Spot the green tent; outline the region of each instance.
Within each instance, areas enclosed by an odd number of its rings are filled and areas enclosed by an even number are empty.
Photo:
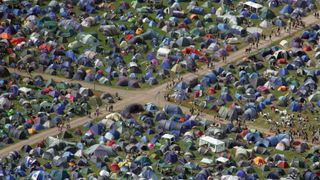
[[[268,8],[266,8],[266,7],[262,9],[260,14],[260,18],[264,20],[270,20],[275,18],[276,16],[273,11]]]
[[[93,35],[89,34],[80,33],[76,36],[76,40],[82,43],[83,44],[91,46],[95,46],[99,45],[99,42]]]
[[[190,33],[194,36],[202,36],[206,33],[201,29],[199,28],[195,28],[191,30]]]
[[[45,28],[49,30],[53,31],[57,30],[58,25],[56,21],[45,21],[43,24],[43,28]]]
[[[83,169],[82,167],[80,171],[81,175],[86,176],[91,173],[93,173],[93,170],[92,169],[87,167],[83,167]]]
[[[74,41],[68,44],[68,48],[73,49],[77,49],[81,47],[81,43],[80,42],[76,40],[77,41]]]
[[[45,87],[49,87],[50,86],[55,87],[56,86],[56,82],[52,79],[50,79],[46,82]]]
[[[117,155],[115,151],[110,147],[100,144],[97,144],[93,145],[88,148],[83,152],[88,155],[93,155],[97,157],[103,157],[108,156],[108,157],[112,156],[116,156]]]
[[[67,89],[70,87],[64,82],[60,82],[56,84],[56,88],[59,89]]]
[[[52,170],[50,174],[51,178],[54,180],[62,180],[70,178],[70,177],[66,170],[62,169],[58,170]]]

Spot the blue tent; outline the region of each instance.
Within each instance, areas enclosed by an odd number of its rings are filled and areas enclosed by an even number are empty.
[[[64,112],[65,106],[61,103],[57,103],[59,104],[55,105],[53,109],[54,109],[54,112],[61,115],[65,113]]]
[[[245,171],[241,170],[239,170],[236,172],[236,176],[241,177],[239,178],[246,179],[247,177],[247,173],[246,175]]]
[[[104,124],[100,123],[96,123],[98,124],[94,124],[94,125],[90,127],[91,132],[96,135],[101,135],[103,132],[105,128]]]
[[[258,19],[259,18],[257,14],[256,13],[252,13],[250,16],[251,19]]]
[[[164,109],[164,113],[165,112],[170,115],[176,115],[174,114],[182,115],[183,113],[180,107],[176,105],[171,105],[171,104],[169,105],[165,105]]]
[[[167,151],[164,155],[163,160],[165,161],[163,162],[170,163],[176,163],[178,160],[178,155],[173,151]]]
[[[280,134],[276,135],[270,136],[266,138],[270,143],[270,146],[276,146],[281,140],[286,138],[289,139],[290,139],[290,136],[287,134]]]
[[[155,116],[155,120],[158,121],[167,119],[167,117],[166,113],[162,111],[158,111]]]
[[[161,69],[165,69],[168,70],[172,67],[171,66],[170,60],[166,59],[168,60],[163,60],[161,64]]]
[[[13,95],[18,95],[19,89],[20,88],[16,85],[12,85],[10,88],[9,92],[13,93]]]
[[[44,126],[42,124],[38,123],[39,124],[34,124],[33,127],[35,130],[39,131],[44,129]]]
[[[255,108],[249,108],[245,110],[243,114],[243,115],[245,119],[250,119],[248,120],[252,119],[255,119],[257,115],[257,112]]]
[[[317,175],[314,173],[310,171],[306,171],[303,175],[303,179],[306,180],[314,180],[318,179]]]
[[[225,101],[233,101],[233,99],[231,95],[227,93],[223,93],[225,94],[222,94],[220,98]]]
[[[54,90],[52,91],[50,91],[49,94],[50,96],[55,97],[59,97],[60,93],[58,91]]]
[[[183,91],[187,89],[188,87],[187,83],[183,81],[179,82],[175,87],[175,90],[178,91]]]
[[[260,133],[258,132],[253,133],[249,132],[251,133],[247,133],[245,137],[243,138],[247,141],[254,142],[255,143],[261,140],[262,138]]]
[[[287,68],[285,66],[283,69],[282,67],[279,71],[279,75],[281,76],[284,76],[288,74],[289,73]]]
[[[301,107],[299,103],[295,101],[292,101],[290,105],[290,110],[294,112],[301,111]]]
[[[265,177],[268,179],[279,179],[279,176],[275,173],[271,172]]]
[[[269,147],[270,146],[270,142],[266,139],[261,139],[255,143],[255,146]]]
[[[291,14],[293,11],[294,10],[291,5],[288,4],[284,6],[279,12],[281,14]]]
[[[249,17],[250,15],[250,13],[246,10],[242,10],[240,13],[241,16],[245,17]]]
[[[186,121],[181,125],[186,129],[190,129],[194,126],[196,125],[196,121],[190,120]]]
[[[219,30],[225,32],[223,31],[227,31],[229,28],[229,26],[228,25],[223,23],[219,23],[217,27],[218,27]]]

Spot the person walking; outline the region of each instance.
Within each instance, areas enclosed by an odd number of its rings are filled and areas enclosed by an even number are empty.
[[[98,117],[100,112],[99,107],[98,105],[96,108],[96,116]]]

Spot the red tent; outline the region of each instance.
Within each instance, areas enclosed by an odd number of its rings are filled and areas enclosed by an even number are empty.
[[[108,140],[106,144],[107,146],[111,146],[116,143],[114,140]]]
[[[283,58],[281,58],[277,60],[277,64],[287,64],[287,61]]]
[[[42,43],[39,47],[39,49],[48,49],[46,50],[51,51],[53,49],[52,46],[49,45],[45,43],[43,45]]]
[[[22,37],[18,37],[11,39],[11,41],[10,42],[15,45],[20,44],[22,42],[26,42],[26,39]]]
[[[312,47],[309,45],[304,45],[303,50],[306,51],[312,51]]]
[[[110,166],[111,171],[116,172],[120,170],[120,169],[117,163],[112,163]]]
[[[198,49],[190,47],[188,47],[184,49],[181,51],[185,54],[189,54],[194,53],[199,55],[200,53],[201,55],[201,51],[198,50]]]
[[[123,38],[127,41],[128,41],[134,37],[134,35],[133,34],[129,34],[127,35]]]
[[[209,89],[208,87],[208,94],[212,94],[216,93],[215,88],[214,87],[210,87]]]
[[[268,88],[267,88],[263,86],[258,86],[257,89],[257,91],[261,92],[265,92],[268,91]]]
[[[180,23],[178,26],[178,28],[182,29],[183,28],[188,29],[188,27],[186,23]]]
[[[280,168],[288,168],[289,166],[287,162],[285,161],[280,161],[277,163],[277,167]]]
[[[243,138],[248,132],[249,134],[249,130],[247,129],[243,130],[242,130],[240,134]]]

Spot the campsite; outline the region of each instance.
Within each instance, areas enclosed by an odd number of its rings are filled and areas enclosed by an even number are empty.
[[[177,179],[204,180],[253,180],[258,179],[315,180],[320,178],[320,130],[319,126],[320,94],[319,82],[320,70],[320,26],[319,1],[315,0],[101,0],[0,0],[0,179],[11,180],[21,179],[46,180],[86,179],[90,180],[129,179],[173,180]]]
[[[129,88],[150,87],[166,81],[172,76],[189,71],[195,71],[197,67],[202,65],[208,58],[203,52],[211,53],[211,60],[220,60],[247,44],[259,42],[263,35],[268,36],[273,31],[285,27],[287,20],[305,16],[314,9],[316,4],[310,3],[304,0],[293,5],[279,2],[281,0],[272,0],[263,5],[249,1],[245,2],[240,1],[237,7],[230,1],[223,2],[215,1],[192,2],[184,1],[178,2],[171,1],[162,4],[154,5],[154,9],[148,7],[148,3],[139,0],[135,1],[116,1],[109,3],[101,1],[81,1],[77,4],[71,1],[66,4],[54,0],[50,1],[39,1],[37,5],[23,0],[23,7],[14,7],[19,5],[14,1],[1,5],[1,11],[10,13],[4,13],[5,17],[15,18],[13,22],[22,21],[18,17],[22,16],[27,18],[20,26],[8,22],[0,28],[1,46],[1,54],[4,58],[0,63],[13,68],[29,71],[37,71],[70,79],[87,81],[111,86]]]
[[[0,71],[2,72],[0,82],[0,90],[1,94],[0,101],[1,119],[0,126],[1,138],[0,148],[13,143],[17,140],[17,141],[25,139],[45,129],[55,127],[64,122],[68,122],[71,118],[76,118],[80,116],[87,116],[90,111],[98,106],[102,106],[102,103],[111,104],[117,101],[111,94],[107,93],[95,92],[91,89],[83,87],[77,83],[56,82],[53,80],[44,80],[41,76],[27,77],[22,77],[19,75],[14,73],[10,74],[6,68],[1,68]]]
[[[279,45],[272,46],[268,48],[262,49],[257,53],[248,55],[248,58],[242,60],[234,65],[230,64],[224,67],[218,67],[207,73],[201,77],[194,77],[180,82],[175,86],[170,95],[172,101],[185,104],[190,107],[203,111],[215,114],[220,118],[232,121],[243,120],[253,125],[259,123],[262,128],[269,129],[275,133],[283,130],[298,133],[298,129],[306,129],[308,134],[306,140],[311,139],[314,135],[314,131],[319,128],[319,111],[320,105],[319,92],[317,84],[320,73],[319,69],[320,63],[318,53],[319,48],[318,44],[314,41],[318,37],[315,33],[319,30],[319,25],[314,25],[297,36],[287,40],[282,40]],[[305,138],[305,134],[298,137]]]
[[[221,125],[183,113],[177,105],[169,105],[161,109],[153,104],[149,103],[144,106],[140,104],[130,104],[120,112],[111,113],[102,119],[88,123],[71,131],[65,131],[57,137],[48,137],[34,146],[24,145],[21,150],[11,152],[3,163],[7,168],[3,171],[10,171],[10,167],[14,167],[16,174],[20,177],[25,177],[30,170],[29,178],[33,179],[43,178],[64,179],[68,178],[75,179],[83,177],[103,179],[133,178],[156,179],[163,177],[172,177],[183,179],[190,177],[197,179],[206,179],[210,176],[225,179],[266,179],[277,179],[281,177],[309,179],[314,179],[319,165],[319,146],[312,146],[300,141],[295,141],[291,144],[291,137],[287,134],[282,134],[267,136],[254,129],[246,129],[229,124]]]

